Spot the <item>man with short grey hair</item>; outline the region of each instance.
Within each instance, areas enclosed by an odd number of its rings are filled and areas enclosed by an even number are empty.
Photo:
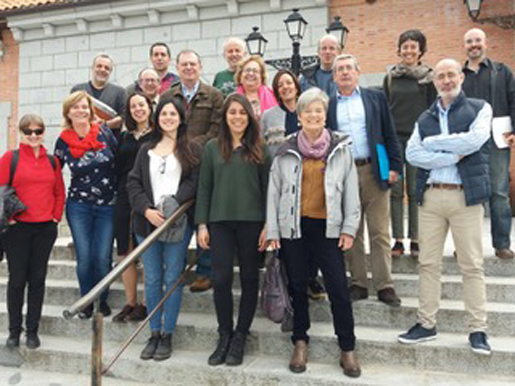
[[[154,111],[159,101],[160,78],[157,72],[152,68],[147,68],[140,71],[138,78],[138,84],[143,94],[147,96],[152,102],[153,107]]]
[[[236,84],[234,78],[237,64],[247,55],[245,43],[241,38],[235,37],[230,37],[224,42],[223,49],[223,55],[228,65],[228,69],[218,72],[215,76],[213,82],[213,87],[219,89],[225,97],[236,90]]]
[[[330,99],[327,123],[328,128],[345,133],[352,138],[351,150],[357,167],[359,179],[361,207],[362,212],[360,226],[353,246],[346,255],[351,276],[350,299],[356,301],[368,298],[368,283],[363,234],[365,220],[367,223],[370,242],[370,263],[372,274],[372,282],[379,300],[391,306],[400,306],[401,302],[395,291],[391,274],[390,231],[390,195],[389,186],[398,180],[402,167],[400,148],[392,118],[390,114],[386,96],[382,91],[360,87],[358,81],[360,74],[359,62],[353,55],[340,55],[335,58],[333,66],[334,81],[338,89]]]
[[[441,276],[442,252],[449,228],[457,251],[457,260],[463,276],[463,293],[465,308],[470,316],[469,327],[470,331],[469,340],[472,351],[479,354],[489,355],[491,351],[486,335],[487,323],[485,278],[484,279],[482,234],[484,209],[483,204],[489,199],[490,191],[488,152],[492,114],[492,107],[483,100],[467,98],[461,89],[464,78],[460,63],[453,59],[443,59],[435,67],[434,81],[439,97],[419,118],[407,146],[406,155],[408,162],[417,167],[416,198],[419,205],[420,252],[419,259],[419,306],[416,324],[406,333],[399,335],[398,339],[401,343],[410,344],[436,339],[436,319],[441,293]]]
[[[113,61],[111,57],[104,53],[99,53],[93,60],[91,71],[91,79],[89,82],[78,84],[72,87],[71,93],[76,91],[83,90],[96,99],[104,103],[116,111],[117,116],[106,121],[106,124],[112,129],[120,129],[123,121],[123,117],[125,113],[125,105],[127,96],[124,88],[109,82],[110,77],[113,70]]]
[[[329,34],[324,36],[319,40],[318,45],[317,54],[319,58],[319,62],[302,70],[302,75],[300,79],[301,90],[304,91],[312,87],[317,87],[326,92],[331,97],[335,94],[337,88],[334,82],[332,71],[332,65],[335,58],[341,51],[340,43],[335,36]]]

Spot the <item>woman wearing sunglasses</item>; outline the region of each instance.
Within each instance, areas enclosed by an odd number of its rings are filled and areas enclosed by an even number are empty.
[[[45,282],[49,257],[57,235],[57,224],[61,219],[64,207],[65,193],[61,170],[58,161],[52,156],[48,155],[43,145],[45,126],[42,119],[35,115],[24,115],[19,122],[20,144],[16,154],[19,158],[11,177],[11,164],[15,153],[11,150],[6,152],[0,160],[0,185],[7,185],[12,178],[12,185],[18,197],[27,207],[25,211],[10,220],[7,232],[3,237],[3,245],[6,251],[9,273],[7,295],[7,305],[9,317],[9,335],[5,345],[9,348],[19,347],[22,330],[22,311],[25,294],[25,287],[28,287],[26,322],[26,348],[34,349],[40,346],[38,330],[45,290]]]

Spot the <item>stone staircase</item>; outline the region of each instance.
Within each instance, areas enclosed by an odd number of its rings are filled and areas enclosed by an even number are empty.
[[[105,385],[126,384],[161,385],[400,385],[515,385],[515,261],[502,261],[492,256],[485,256],[491,346],[494,353],[488,357],[475,355],[470,351],[467,340],[466,315],[463,309],[461,277],[455,260],[449,252],[444,259],[444,271],[441,309],[438,316],[438,340],[420,345],[408,346],[397,344],[396,337],[415,322],[416,316],[418,287],[415,261],[407,255],[394,260],[393,267],[396,288],[403,301],[401,308],[393,309],[379,302],[374,297],[354,304],[354,311],[357,327],[358,349],[363,371],[362,377],[356,380],[345,377],[338,365],[339,352],[332,327],[330,310],[327,302],[312,302],[310,309],[312,319],[310,351],[308,371],[302,375],[291,374],[287,368],[292,346],[287,333],[281,333],[279,326],[265,319],[259,309],[253,324],[243,366],[232,368],[222,366],[214,368],[207,365],[207,357],[216,345],[217,334],[212,292],[193,294],[185,288],[182,307],[174,340],[174,353],[168,361],[160,362],[139,360],[139,354],[148,335],[147,328],[114,366],[106,380]],[[0,366],[0,384],[41,385],[86,385],[90,363],[91,339],[91,322],[77,319],[68,321],[62,318],[62,309],[79,298],[76,276],[73,249],[68,246],[69,238],[60,238],[54,248],[49,267],[46,296],[40,330],[42,345],[37,351],[20,348],[19,370]],[[110,317],[104,321],[104,361],[108,360],[136,327],[134,323],[121,324],[113,323]],[[3,346],[7,333],[6,290],[7,267],[4,261],[0,266],[0,359],[6,350]],[[123,284],[117,281],[111,288],[110,303],[116,313],[124,304]],[[235,281],[235,309],[239,301],[239,276],[236,268]],[[21,381],[17,383],[12,382],[19,374]]]

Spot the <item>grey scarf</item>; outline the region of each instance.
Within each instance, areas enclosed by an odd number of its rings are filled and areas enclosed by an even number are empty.
[[[424,84],[431,83],[433,79],[433,70],[429,66],[421,64],[415,67],[409,67],[403,64],[398,64],[393,66],[390,72],[392,78],[397,78],[405,76],[412,78],[417,80],[419,84]]]

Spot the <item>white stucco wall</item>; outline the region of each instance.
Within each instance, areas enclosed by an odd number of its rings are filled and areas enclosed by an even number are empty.
[[[60,130],[62,101],[74,84],[88,80],[92,59],[98,52],[106,52],[114,58],[115,66],[111,81],[125,87],[135,79],[140,69],[149,65],[148,56],[149,46],[158,40],[169,44],[174,57],[182,48],[194,49],[202,56],[204,68],[203,80],[210,82],[215,73],[226,66],[221,54],[223,41],[229,36],[238,36],[244,38],[251,32],[253,26],[258,26],[263,35],[269,40],[265,59],[291,56],[291,42],[286,32],[283,21],[294,7],[299,8],[302,15],[309,23],[302,45],[302,54],[315,55],[317,41],[324,33],[329,21],[326,0],[306,0],[230,1],[212,0],[207,1],[175,0],[153,1],[129,0],[57,11],[36,13],[8,18],[8,24],[20,45],[20,69],[19,116],[29,112],[40,114],[48,125],[47,146],[51,148]]]

